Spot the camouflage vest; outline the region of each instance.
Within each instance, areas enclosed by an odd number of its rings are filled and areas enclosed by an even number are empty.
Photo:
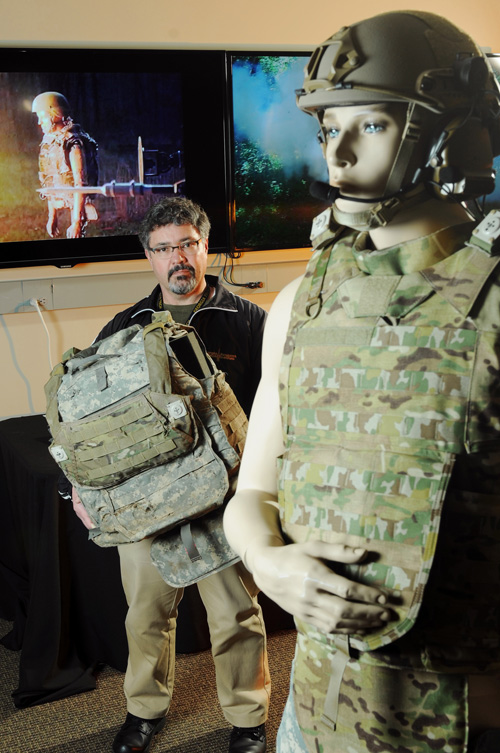
[[[153,315],[153,322],[145,328],[135,324],[114,334],[82,351],[70,350],[54,369],[46,386],[48,423],[52,435],[51,454],[76,489],[84,506],[97,525],[89,534],[96,544],[106,546],[130,542],[177,528],[182,524],[219,509],[234,490],[246,433],[247,419],[232,390],[205,350],[194,329],[174,322],[168,311]],[[182,540],[167,538],[156,547],[160,571],[168,582],[171,573],[176,585],[185,585],[210,569],[221,569],[215,550],[223,556],[226,565],[238,560],[222,538],[221,520],[211,517],[204,525],[192,528],[199,533],[198,547],[190,525],[181,529]]]
[[[471,227],[448,230],[383,252],[365,250],[366,237],[343,229],[333,241],[328,211],[317,219],[316,249],[295,299],[280,375],[281,405],[286,450],[279,462],[279,499],[283,530],[293,542],[315,538],[365,547],[374,554],[363,564],[340,569],[349,578],[386,589],[396,619],[383,628],[349,640],[343,651],[371,652],[371,662],[394,641],[409,650],[418,630],[418,655],[426,655],[426,668],[438,671],[473,671],[480,661],[500,663],[500,598],[495,584],[500,540],[500,359],[498,258],[469,241]],[[320,635],[304,623],[298,630],[335,651],[343,640]],[[444,507],[449,519],[440,533]],[[429,577],[435,568],[441,577]]]
[[[97,144],[94,139],[79,126],[71,121],[63,130],[45,134],[40,146],[39,159],[39,179],[41,187],[74,186],[74,179],[70,159],[71,148],[78,145],[82,150],[84,174],[83,179],[83,185],[97,186],[98,182]],[[52,193],[48,196],[56,208],[73,207],[73,193],[65,193],[58,194]],[[40,196],[43,200],[48,197],[41,192]],[[86,201],[90,201],[90,197],[86,197]]]

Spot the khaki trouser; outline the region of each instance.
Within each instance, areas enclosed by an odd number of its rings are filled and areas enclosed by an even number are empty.
[[[225,717],[231,725],[246,727],[255,726],[266,721],[270,694],[270,680],[267,660],[265,627],[257,597],[258,590],[243,565],[239,563],[198,582],[199,593],[206,608],[216,675],[217,694]],[[122,580],[129,608],[126,620],[129,656],[124,685],[128,712],[146,719],[161,717],[167,713],[173,692],[175,665],[175,639],[177,608],[183,594],[183,589],[177,589],[165,583],[150,558],[151,538],[138,542],[119,546]]]

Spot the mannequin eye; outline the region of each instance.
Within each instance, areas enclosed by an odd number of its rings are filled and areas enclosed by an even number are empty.
[[[338,138],[340,131],[341,130],[333,126],[329,126],[329,127],[325,129],[326,140],[330,140]]]
[[[365,133],[377,133],[384,130],[386,128],[385,127],[382,123],[378,122],[370,122],[365,124],[364,129]]]

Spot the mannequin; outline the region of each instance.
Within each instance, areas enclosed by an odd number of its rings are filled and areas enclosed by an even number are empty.
[[[403,614],[401,592],[376,576],[377,562],[395,566],[394,553],[419,547],[408,531],[388,554],[384,534],[367,535],[368,524],[350,527],[350,521],[364,515],[376,531],[390,525],[392,511],[379,519],[376,506],[364,512],[371,494],[381,507],[391,502],[387,489],[404,475],[399,465],[410,453],[403,438],[385,438],[383,429],[360,431],[362,413],[345,399],[340,377],[351,380],[359,362],[368,370],[359,404],[366,403],[365,425],[383,416],[397,428],[415,415],[411,395],[393,392],[369,393],[379,363],[365,347],[347,349],[365,324],[390,337],[389,328],[430,322],[425,308],[439,293],[438,286],[426,294],[411,288],[416,304],[396,316],[394,295],[385,315],[382,309],[380,286],[424,278],[467,245],[475,223],[461,196],[451,201],[429,170],[429,144],[439,119],[426,111],[420,119],[421,134],[394,193],[394,174],[409,120],[408,94],[391,93],[387,70],[374,71],[366,48],[358,70],[351,75],[354,85],[315,89],[311,82],[322,64],[317,57],[342,42],[362,48],[364,32],[372,48],[390,41],[391,30],[426,40],[428,27],[447,25],[457,33],[456,47],[463,53],[462,32],[436,16],[403,11],[379,16],[337,33],[313,54],[299,106],[319,119],[330,186],[337,189],[332,215],[326,212],[318,218],[314,254],[305,277],[291,283],[278,295],[268,318],[264,341],[262,378],[253,407],[237,492],[225,511],[226,536],[264,592],[295,617],[299,636],[290,697],[278,738],[278,751],[416,751],[436,749],[461,753],[499,749],[500,653],[493,649],[480,668],[474,648],[469,658],[440,658],[433,647],[442,626],[434,608],[441,585],[437,584],[448,544],[441,543],[425,577],[408,613]],[[500,451],[500,438],[495,429],[488,451],[452,450],[453,472],[443,459],[444,514],[438,540],[445,543],[447,527],[453,523],[455,501],[467,487],[467,463],[477,469],[487,456],[494,466]],[[327,249],[332,248],[317,305],[326,323],[316,331],[314,316],[304,303]],[[384,479],[384,490],[377,496],[371,487],[360,493],[364,470]],[[421,704],[412,698],[409,686],[424,687],[426,679],[438,689]],[[374,222],[374,209],[393,206],[394,195],[401,202],[386,222]],[[500,282],[500,273],[492,261],[492,272],[484,278],[484,296]],[[479,308],[470,307],[462,326],[474,328],[483,315]],[[346,403],[344,430],[324,427],[339,414]],[[377,465],[363,465],[364,441],[371,444]],[[481,164],[482,175],[491,174],[494,146]],[[434,307],[431,322],[447,331],[458,319],[437,321]],[[365,300],[350,283],[359,281],[373,298]],[[413,373],[411,361],[421,350],[409,351],[405,374]],[[488,495],[493,517],[500,513],[500,502]],[[341,459],[355,457],[349,479]],[[491,601],[491,613],[500,616],[500,602]],[[389,467],[399,468],[391,482],[387,481]],[[330,482],[331,467],[342,481]],[[463,608],[475,609],[472,595]],[[302,445],[308,454],[300,468]],[[390,374],[404,373],[400,363]],[[330,67],[336,76],[339,68],[334,60]],[[391,360],[394,347],[381,356]],[[421,597],[418,614],[411,609]],[[429,662],[422,661],[429,643]],[[452,445],[436,442],[433,449]],[[310,343],[324,345],[310,351]],[[308,359],[317,351],[318,361]]]

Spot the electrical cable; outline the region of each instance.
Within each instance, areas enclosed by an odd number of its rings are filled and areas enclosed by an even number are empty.
[[[210,266],[216,266],[220,265],[219,257],[223,255],[224,256],[224,260],[221,271],[219,274],[219,280],[221,279],[227,284],[231,286],[250,289],[258,289],[263,287],[264,283],[260,281],[240,282],[235,281],[233,277],[234,263],[234,258],[241,258],[241,253],[237,252],[237,255],[230,252],[224,252],[223,254],[218,253]]]
[[[42,314],[38,300],[32,297],[29,301],[30,305],[34,307],[37,311],[40,318],[43,326],[45,330],[47,338],[47,343],[48,359],[51,371],[53,369],[53,365],[51,355],[51,340],[50,333],[47,327]]]

